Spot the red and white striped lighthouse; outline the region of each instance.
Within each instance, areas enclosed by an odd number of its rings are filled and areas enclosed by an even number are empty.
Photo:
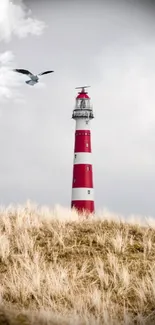
[[[72,193],[71,208],[75,208],[79,212],[84,212],[92,213],[95,211],[94,200],[93,175],[92,158],[91,141],[91,137],[90,122],[94,117],[92,108],[90,104],[90,98],[85,90],[86,86],[82,87],[77,87],[76,89],[81,88],[81,92],[79,92],[76,98],[75,108],[73,111],[72,117],[76,122],[75,136],[74,153],[73,175],[72,184]]]

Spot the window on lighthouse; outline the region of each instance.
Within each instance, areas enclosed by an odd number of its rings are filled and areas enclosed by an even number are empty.
[[[80,105],[80,107],[81,109],[86,107],[85,99],[82,99]]]
[[[88,190],[88,194],[90,194],[90,190]]]
[[[86,147],[88,147],[88,143],[86,143]]]

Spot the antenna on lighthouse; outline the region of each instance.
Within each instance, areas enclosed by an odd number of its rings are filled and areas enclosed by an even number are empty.
[[[77,89],[81,89],[81,92],[85,92],[85,88],[92,87],[90,86],[81,86],[79,87],[74,88]]]

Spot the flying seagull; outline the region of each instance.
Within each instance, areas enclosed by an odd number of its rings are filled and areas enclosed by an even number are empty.
[[[50,73],[55,72],[53,71],[47,71],[40,73],[36,75],[32,74],[30,71],[23,69],[13,69],[13,71],[26,75],[31,79],[24,82],[28,83],[27,84],[32,86],[36,84],[36,82],[37,84],[39,80],[39,76],[40,76]]]

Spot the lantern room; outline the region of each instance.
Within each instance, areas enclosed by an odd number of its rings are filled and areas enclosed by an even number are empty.
[[[85,92],[85,87],[80,87],[82,88],[81,91],[82,92],[79,92],[76,98],[75,109],[91,109],[90,102],[90,97],[88,96],[86,90]]]

